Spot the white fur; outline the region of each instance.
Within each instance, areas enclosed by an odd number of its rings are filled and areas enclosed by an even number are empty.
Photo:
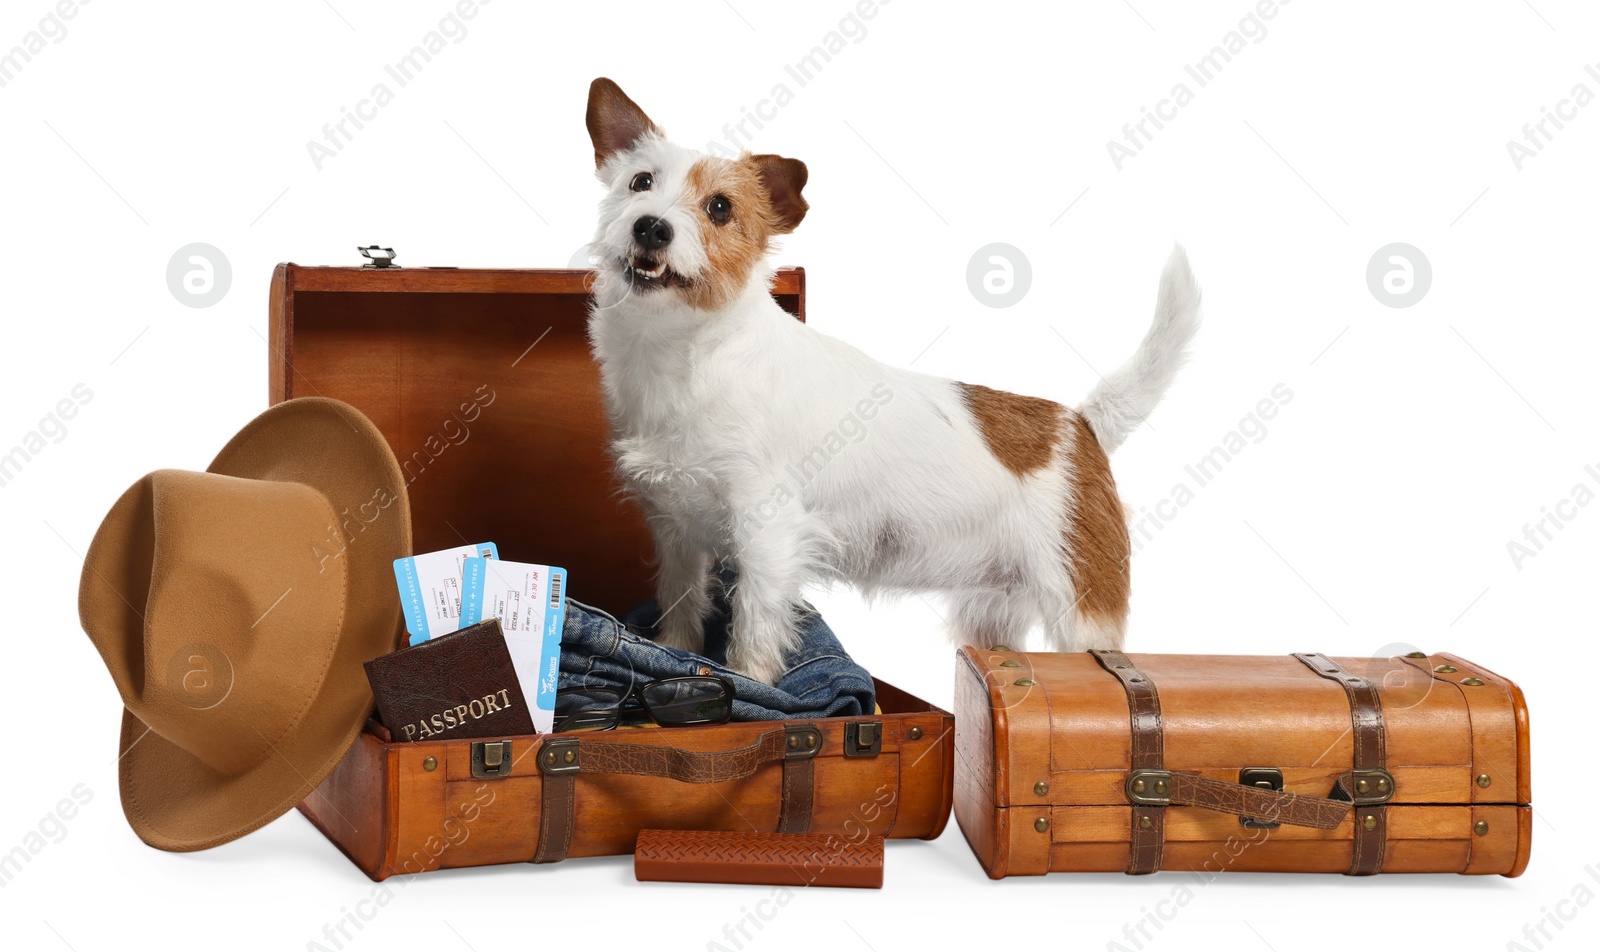
[[[1079,408],[1106,453],[1112,453],[1153,410],[1185,361],[1186,349],[1197,328],[1200,294],[1182,247],[1175,247],[1165,266],[1161,280],[1154,319],[1135,354],[1097,385]]]
[[[623,262],[634,253],[630,226],[642,213],[668,217],[678,235],[666,251],[670,268],[691,278],[708,265],[699,235],[698,197],[683,194],[683,176],[701,155],[652,135],[607,160],[597,174],[608,186],[592,251],[613,294],[597,294],[590,335],[602,372],[617,470],[650,519],[659,558],[658,595],[663,609],[662,640],[676,646],[698,650],[709,599],[706,577],[713,557],[731,560],[740,574],[733,591],[729,665],[770,683],[781,675],[803,589],[814,581],[845,580],[868,592],[941,592],[949,595],[955,632],[962,640],[1020,639],[1041,623],[1059,650],[1121,644],[1121,620],[1086,623],[1074,609],[1079,599],[1063,566],[1063,529],[1071,505],[1072,477],[1062,448],[1051,464],[1020,478],[992,456],[956,382],[886,365],[795,320],[770,297],[771,270],[760,266],[735,301],[715,311],[694,310],[674,289],[628,293]],[[1102,442],[1114,446],[1151,407],[1172,376],[1194,324],[1197,293],[1181,252],[1175,252],[1163,279],[1156,320],[1137,356],[1093,393],[1084,411]],[[656,186],[648,193],[630,193],[627,182],[640,169],[654,172]]]

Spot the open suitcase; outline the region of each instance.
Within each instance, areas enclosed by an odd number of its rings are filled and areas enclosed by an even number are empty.
[[[305,267],[285,263],[274,271],[270,298],[270,400],[320,395],[346,401],[368,415],[389,440],[408,479],[416,551],[425,552],[492,538],[506,558],[557,563],[568,569],[574,597],[618,613],[649,596],[652,549],[641,513],[618,496],[606,452],[606,424],[586,334],[589,272],[574,270],[487,270],[381,267]],[[854,843],[872,835],[930,839],[940,835],[951,810],[954,723],[951,714],[880,681],[877,716],[433,742],[392,743],[382,725],[372,722],[336,769],[300,806],[301,812],[371,878],[446,868],[630,853],[640,828],[826,833]],[[804,319],[804,273],[784,268],[773,289],[781,306]],[[347,545],[359,545],[360,522],[344,525]]]
[[[1521,690],[1511,681],[1454,655],[1417,653],[1395,658],[1331,658],[1315,654],[1251,657],[1133,654],[1116,652],[1030,653],[999,647],[961,649],[956,666],[956,820],[991,878],[1061,872],[1249,871],[1373,873],[1408,872],[1520,875],[1528,862],[1532,827],[1528,716]]]

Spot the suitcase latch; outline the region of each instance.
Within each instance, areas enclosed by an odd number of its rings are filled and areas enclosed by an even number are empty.
[[[883,730],[881,721],[848,722],[845,727],[844,742],[844,755],[848,757],[877,757],[881,751]]]
[[[1241,785],[1279,792],[1283,791],[1283,775],[1279,768],[1249,767],[1241,769],[1238,780]],[[1239,819],[1241,826],[1248,828],[1267,829],[1280,828],[1281,822],[1241,816]]]
[[[471,746],[471,775],[476,778],[496,778],[505,776],[510,773],[513,764],[511,740],[474,742]]]
[[[394,249],[373,245],[362,247],[358,246],[358,250],[364,258],[368,259],[368,263],[362,267],[375,268],[387,268],[393,266],[394,261],[397,256]]]

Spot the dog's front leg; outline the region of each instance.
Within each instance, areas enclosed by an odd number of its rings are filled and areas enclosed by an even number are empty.
[[[704,652],[704,622],[710,610],[708,587],[710,576],[710,552],[686,539],[682,533],[658,526],[654,535],[659,563],[656,588],[658,604],[663,613],[659,620],[657,643],[697,653]]]
[[[727,654],[728,667],[771,685],[783,674],[784,659],[798,641],[795,625],[805,570],[804,541],[799,520],[785,518],[781,511],[777,519],[750,518],[738,526],[736,563],[738,575],[730,596],[732,627]]]

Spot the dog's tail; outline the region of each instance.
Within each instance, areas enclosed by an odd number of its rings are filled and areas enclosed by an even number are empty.
[[[1175,247],[1162,272],[1153,321],[1135,354],[1094,388],[1078,409],[1108,455],[1153,411],[1187,357],[1186,348],[1198,328],[1200,293],[1181,245]]]

